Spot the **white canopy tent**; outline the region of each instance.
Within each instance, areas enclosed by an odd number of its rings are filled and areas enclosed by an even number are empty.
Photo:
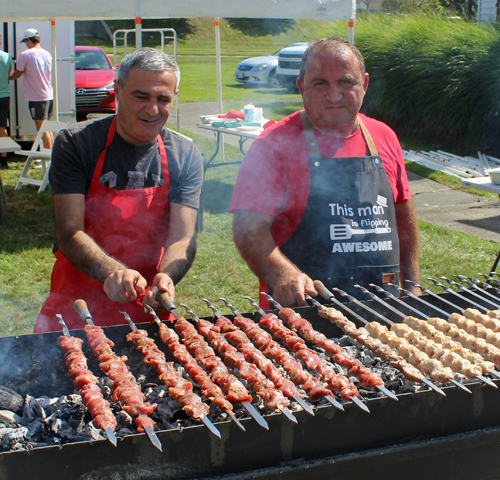
[[[196,17],[255,18],[345,20],[349,21],[349,41],[354,42],[354,27],[356,8],[356,0],[254,0],[250,2],[246,0],[184,0],[122,0],[118,2],[97,0],[40,0],[34,4],[32,0],[16,0],[0,8],[0,22],[52,21],[52,26],[57,21],[120,19],[135,19],[136,27],[136,45],[141,46],[141,32],[142,18],[192,18]],[[53,58],[57,58],[55,48],[56,43],[55,28],[52,29]],[[220,55],[219,40],[216,43],[218,72],[220,72]],[[218,76],[219,105],[222,107],[220,74]],[[57,120],[57,89],[55,87],[54,112]],[[216,39],[218,38],[218,21],[216,21]],[[54,84],[57,87],[57,77]]]

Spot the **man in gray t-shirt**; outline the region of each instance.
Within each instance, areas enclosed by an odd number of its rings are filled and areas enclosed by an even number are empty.
[[[69,328],[82,328],[82,322],[72,308],[76,298],[85,300],[96,324],[103,326],[126,323],[120,310],[124,309],[136,322],[149,321],[150,317],[144,313],[143,304],[149,304],[159,311],[163,308],[155,298],[155,290],[166,292],[174,301],[176,283],[180,281],[191,266],[196,252],[195,228],[203,175],[203,161],[199,150],[188,138],[164,128],[178,88],[179,70],[172,58],[158,50],[145,48],[128,54],[121,63],[114,91],[119,104],[118,115],[101,120],[74,125],[60,132],[53,147],[50,181],[55,213],[56,239],[54,248],[56,259],[51,280],[51,292],[40,313],[35,326],[35,333],[59,330],[56,313],[62,314]]]

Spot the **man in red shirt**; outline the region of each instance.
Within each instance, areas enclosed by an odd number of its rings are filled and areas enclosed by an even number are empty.
[[[419,274],[417,221],[414,212],[401,148],[394,132],[384,124],[359,113],[369,82],[362,55],[352,44],[338,37],[330,37],[313,43],[303,57],[298,85],[304,104],[304,110],[291,115],[264,132],[251,146],[240,169],[231,206],[234,217],[234,241],[249,266],[261,281],[261,288],[269,291],[284,306],[305,305],[305,293],[316,295],[312,280],[321,280],[328,288],[336,286],[351,293],[359,293],[354,284],[402,282],[407,279],[418,281]]]

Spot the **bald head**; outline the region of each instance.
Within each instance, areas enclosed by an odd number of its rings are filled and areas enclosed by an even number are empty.
[[[299,77],[302,82],[304,82],[304,78],[307,70],[307,62],[310,56],[323,51],[327,51],[335,54],[344,55],[349,52],[355,55],[358,62],[362,76],[365,77],[366,69],[364,59],[360,51],[352,44],[343,38],[335,36],[332,36],[314,41],[308,47],[302,58]]]

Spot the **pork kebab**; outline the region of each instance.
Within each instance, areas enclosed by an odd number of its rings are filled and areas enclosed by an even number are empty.
[[[345,401],[351,401],[360,408],[369,413],[369,409],[359,398],[359,392],[356,386],[352,383],[342,374],[337,372],[330,366],[326,360],[322,358],[313,350],[307,347],[304,340],[291,330],[284,325],[283,321],[273,314],[266,314],[251,298],[246,296],[257,309],[258,313],[262,316],[258,324],[270,331],[274,337],[281,340],[289,350],[295,352],[295,357],[301,361],[310,369],[316,371],[322,380],[327,384],[328,388],[338,393]]]
[[[109,402],[105,400],[98,384],[98,380],[88,368],[87,360],[82,350],[83,339],[71,336],[65,323],[61,315],[56,314],[62,327],[63,336],[58,337],[58,344],[64,352],[64,357],[75,388],[82,395],[82,400],[90,414],[95,427],[104,431],[109,441],[116,447],[117,445],[117,440],[114,432],[117,425],[116,419],[110,407]]]
[[[305,401],[293,382],[289,379],[284,377],[271,361],[253,344],[243,331],[227,318],[220,313],[210,301],[203,299],[212,310],[217,318],[216,325],[224,335],[227,340],[242,353],[247,361],[254,364],[260,371],[270,379],[283,394],[291,400],[295,400],[307,413],[314,415],[313,411]],[[220,298],[227,304],[225,299]]]
[[[232,403],[240,403],[258,424],[267,430],[269,428],[266,421],[252,404],[253,398],[241,381],[229,372],[227,367],[201,335],[186,319],[179,315],[174,305],[164,292],[158,292],[157,298],[173,315],[175,319],[174,327],[175,331],[155,318],[160,331],[160,337],[173,353],[175,357],[195,380],[206,384],[207,390],[211,396],[214,392],[210,385],[219,386],[226,398],[218,396],[220,402],[227,399]],[[208,381],[203,369],[197,362],[209,371]],[[193,319],[200,320],[193,313]],[[181,336],[183,343],[179,342],[179,335]],[[153,309],[148,309],[153,316]]]
[[[313,402],[317,401],[321,398],[326,398],[332,405],[341,410],[344,410],[342,404],[335,400],[331,391],[325,387],[313,376],[289,353],[287,349],[282,347],[271,338],[273,337],[250,319],[242,317],[234,308],[230,303],[224,300],[227,305],[232,308],[235,315],[233,320],[233,324],[241,328],[255,346],[268,358],[280,364],[294,383],[302,388],[308,395],[310,401]],[[195,314],[186,306],[182,304],[191,315]],[[225,334],[230,342],[233,335],[229,336]],[[309,413],[314,413],[308,411],[306,407],[305,410]]]
[[[324,349],[326,355],[330,357],[338,364],[346,368],[349,375],[353,375],[357,377],[362,387],[368,389],[376,388],[392,399],[398,401],[398,398],[391,392],[385,388],[384,383],[381,377],[364,366],[344,349],[320,332],[314,329],[311,323],[304,319],[296,312],[292,309],[288,308],[284,308],[267,293],[261,292],[279,311],[279,317],[285,321],[293,330],[299,333],[302,338],[313,343],[319,347]]]
[[[193,386],[189,381],[185,380],[179,372],[174,367],[173,362],[167,362],[164,353],[157,346],[153,339],[149,337],[147,331],[138,329],[128,314],[124,311],[120,311],[124,316],[132,330],[127,336],[127,340],[133,343],[136,347],[144,356],[144,362],[152,366],[159,374],[159,378],[166,386],[171,399],[179,401],[183,407],[184,412],[191,418],[200,420],[208,427],[211,432],[219,438],[221,438],[220,432],[207,417],[209,410],[208,405],[204,404],[199,396],[193,392]]]
[[[111,388],[113,392],[113,398],[121,404],[123,408],[134,420],[137,431],[146,433],[154,446],[162,452],[162,446],[154,430],[155,423],[150,417],[158,405],[147,403],[139,385],[125,363],[127,357],[118,357],[113,350],[114,344],[105,334],[101,327],[95,326],[90,313],[84,300],[79,299],[74,302],[74,309],[86,323],[84,328],[89,345],[99,361],[99,365],[106,375],[112,381]]]
[[[290,420],[297,424],[297,420],[288,408],[290,402],[283,392],[277,388],[275,384],[262,373],[253,363],[247,362],[244,355],[228,342],[218,327],[208,321],[200,319],[196,316],[196,326],[199,332],[206,338],[209,343],[222,357],[226,365],[230,368],[236,368],[241,377],[245,379],[252,389],[262,400],[268,409],[281,411]]]

